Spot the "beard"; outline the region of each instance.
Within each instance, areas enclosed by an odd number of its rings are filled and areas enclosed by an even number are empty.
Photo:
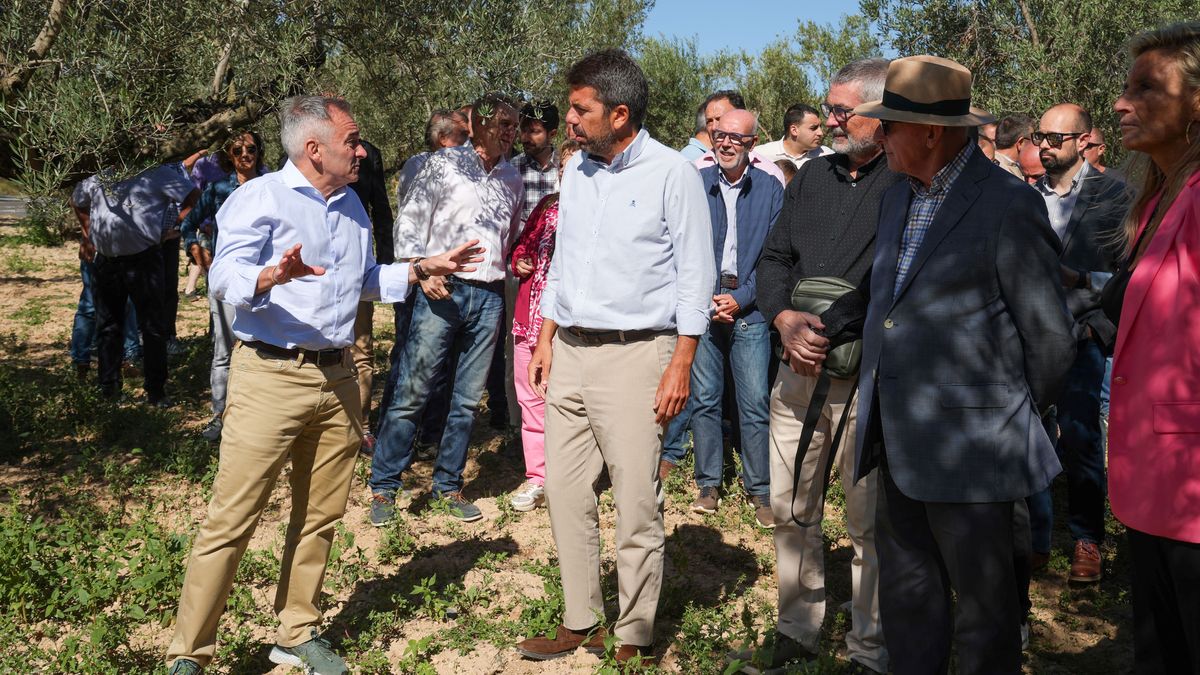
[[[875,154],[879,149],[878,144],[872,139],[856,139],[850,136],[840,129],[835,129],[826,137],[831,139],[831,147],[836,153],[845,155],[849,157],[861,157]]]
[[[1063,175],[1077,160],[1078,156],[1069,158],[1065,157],[1056,157],[1048,153],[1038,154],[1041,163],[1047,173],[1055,177]]]
[[[595,136],[587,136],[579,125],[574,125],[573,130],[577,140],[582,148],[591,154],[601,156],[608,156],[611,150],[616,143],[617,137],[614,130],[610,127],[600,134]]]

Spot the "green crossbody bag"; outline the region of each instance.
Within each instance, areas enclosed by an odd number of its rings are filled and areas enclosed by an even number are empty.
[[[838,298],[857,288],[845,280],[835,277],[810,277],[798,281],[791,294],[791,304],[793,309],[819,316],[829,308]],[[832,378],[844,380],[854,378],[859,370],[862,354],[862,340],[856,340],[836,347],[829,352],[822,367]]]

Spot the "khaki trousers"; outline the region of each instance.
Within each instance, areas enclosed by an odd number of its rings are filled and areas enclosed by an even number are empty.
[[[264,358],[252,348],[239,344],[233,355],[218,470],[208,513],[194,542],[181,594],[175,633],[167,654],[168,663],[182,656],[207,666],[215,652],[217,627],[234,580],[235,571],[256,528],[283,465],[291,459],[291,505],[274,608],[279,618],[278,644],[291,647],[311,639],[310,631],[320,624],[322,616],[317,606],[335,527],[345,510],[362,429],[355,374],[348,356],[339,364],[323,367],[301,361]]]
[[[816,378],[798,375],[783,363],[771,397],[770,426],[770,475],[772,508],[777,524],[774,531],[779,593],[779,630],[816,653],[825,611],[824,543],[821,526],[801,528],[792,519],[792,490],[796,452],[803,429],[803,421],[816,384]],[[887,655],[880,618],[878,586],[879,573],[875,539],[876,484],[878,471],[873,471],[857,484],[853,484],[856,411],[859,404],[855,395],[836,459],[846,498],[847,529],[855,552],[852,562],[852,626],[846,637],[848,656],[880,672],[887,672]],[[837,425],[846,406],[851,382],[834,379],[801,471],[794,508],[797,518],[808,523],[820,517],[818,506],[824,465],[828,458]]]
[[[365,301],[359,303],[355,322],[353,327],[354,333],[354,343],[351,348],[354,367],[357,372],[361,406],[361,415],[364,428],[369,427],[369,422],[374,371],[373,338],[373,303]]]
[[[663,373],[672,356],[676,340],[674,334],[626,344],[585,345],[562,329],[555,338],[545,413],[546,447],[546,493],[553,536],[558,549],[565,602],[564,626],[581,631],[605,620],[600,571],[600,540],[595,486],[605,465],[612,483],[616,515],[616,557],[620,611],[613,631],[623,643],[649,647],[653,641],[653,627],[660,594],[663,569],[664,531],[660,482],[657,474],[664,428],[656,423],[653,402]]]

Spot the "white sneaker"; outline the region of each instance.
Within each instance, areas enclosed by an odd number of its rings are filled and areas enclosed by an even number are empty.
[[[544,487],[528,481],[522,485],[520,489],[511,495],[510,500],[512,507],[516,510],[522,512],[532,511],[542,505],[545,502]]]

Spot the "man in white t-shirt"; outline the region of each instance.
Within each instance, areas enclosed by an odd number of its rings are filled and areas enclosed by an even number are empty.
[[[787,160],[792,162],[798,170],[809,159],[833,153],[831,149],[820,144],[825,134],[819,112],[811,106],[798,102],[787,109],[784,116],[785,135],[782,139],[758,146],[756,150],[762,156],[772,161]]]

